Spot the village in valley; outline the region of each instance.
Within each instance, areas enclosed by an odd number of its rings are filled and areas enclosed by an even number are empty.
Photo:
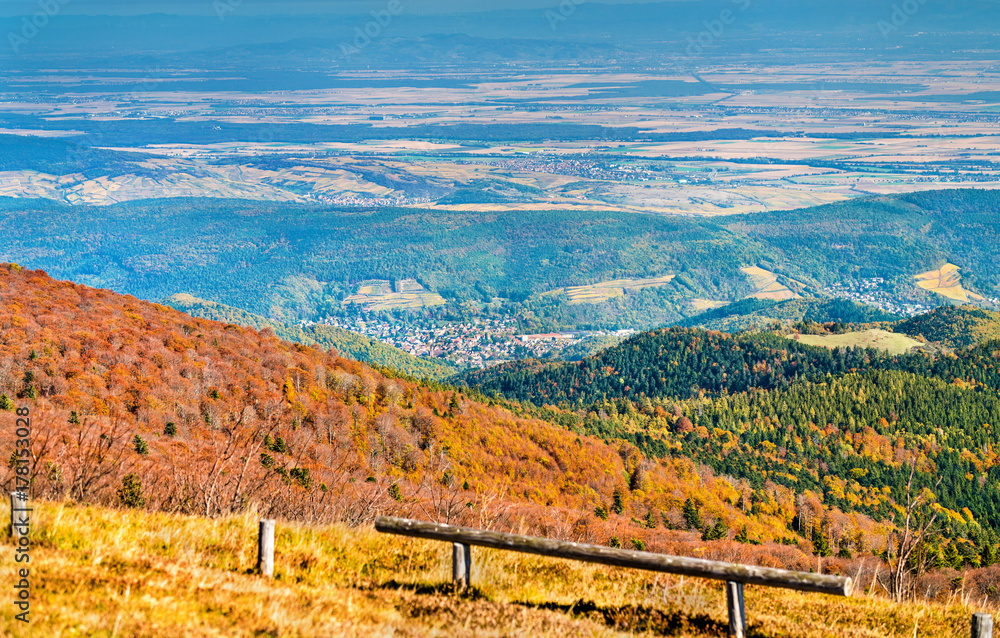
[[[557,357],[569,348],[599,341],[603,345],[612,340],[622,339],[636,332],[631,329],[608,331],[568,331],[534,334],[518,334],[518,322],[511,317],[497,318],[484,317],[468,321],[452,322],[438,322],[416,317],[389,320],[375,316],[328,317],[320,322],[308,322],[302,325],[324,324],[350,330],[394,346],[412,355],[444,359],[463,368],[484,368],[508,361],[527,358]]]

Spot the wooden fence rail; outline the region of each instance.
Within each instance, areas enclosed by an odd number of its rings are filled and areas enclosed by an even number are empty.
[[[497,549],[689,576],[725,581],[729,619],[729,636],[744,638],[746,630],[746,620],[743,585],[750,584],[843,596],[849,596],[852,590],[852,582],[850,578],[658,554],[475,529],[390,517],[381,517],[375,521],[375,529],[380,532],[449,542],[453,543],[453,579],[460,588],[470,585],[471,569],[471,546],[475,545]]]
[[[729,563],[694,558],[674,556],[511,534],[389,517],[379,517],[374,526],[380,532],[554,557],[733,582],[844,596],[851,595],[852,579],[843,577]]]

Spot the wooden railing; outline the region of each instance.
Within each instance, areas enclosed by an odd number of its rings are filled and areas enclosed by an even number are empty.
[[[386,533],[449,542],[453,543],[453,580],[459,588],[471,585],[471,545],[559,558],[725,581],[729,624],[729,637],[744,638],[746,631],[746,617],[743,587],[748,584],[841,596],[850,596],[853,584],[851,578],[746,565],[584,544],[390,517],[379,517],[375,523],[376,531]],[[992,617],[978,613],[973,619],[973,638],[992,638]],[[977,625],[984,631],[977,634]]]

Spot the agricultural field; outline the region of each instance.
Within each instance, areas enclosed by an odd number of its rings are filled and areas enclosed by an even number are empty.
[[[727,305],[727,302],[715,300],[696,298],[690,302],[690,307],[693,312],[700,313],[710,310],[716,309]]]
[[[754,289],[750,297],[761,299],[784,300],[800,297],[798,293],[779,281],[778,275],[756,266],[751,266],[740,269],[746,274]],[[804,285],[791,279],[790,284],[800,288]]]
[[[935,293],[951,300],[967,303],[984,301],[984,297],[965,289],[962,285],[960,272],[961,268],[949,262],[939,269],[926,272],[916,275],[917,285],[921,288]]]
[[[556,289],[543,294],[542,296],[552,296],[560,294],[565,294],[570,305],[602,303],[643,289],[660,287],[668,284],[674,280],[675,275],[667,275],[662,277],[642,279],[622,279],[604,282],[597,284]]]
[[[426,308],[446,304],[445,299],[438,294],[428,291],[418,281],[411,279],[403,279],[395,282],[387,281],[375,281],[363,282],[356,293],[343,300],[342,305],[347,306],[353,305],[361,307],[368,311],[390,311],[396,309],[415,309]]]
[[[0,197],[41,197],[78,205],[102,205],[159,197],[210,197],[363,206],[414,206],[436,211],[616,210],[663,215],[710,216],[778,211],[838,202],[862,196],[967,187],[1000,188],[1000,172],[993,163],[997,130],[989,97],[1000,91],[1000,74],[974,61],[922,61],[873,65],[855,62],[837,66],[824,63],[735,65],[710,63],[697,77],[665,69],[631,72],[550,67],[515,74],[482,70],[457,80],[449,70],[419,76],[395,75],[390,86],[379,86],[370,72],[354,71],[345,87],[274,92],[238,91],[222,93],[177,85],[190,70],[169,72],[147,80],[146,90],[120,94],[122,78],[107,78],[106,90],[16,107],[19,126],[6,124],[0,107],[0,157],[8,153],[18,161],[0,161]],[[17,147],[26,138],[64,145],[78,144],[129,157],[108,171],[106,162],[25,162]],[[96,81],[71,69],[31,74],[32,91],[57,86],[61,92]],[[516,198],[469,196],[484,179],[520,193]],[[135,121],[148,115],[159,118],[154,125]]]
[[[872,348],[884,351],[895,355],[907,353],[923,347],[924,343],[903,334],[899,334],[879,329],[863,330],[841,334],[812,335],[806,334],[794,334],[789,337],[803,344],[823,347],[831,349],[847,347],[858,348]]]

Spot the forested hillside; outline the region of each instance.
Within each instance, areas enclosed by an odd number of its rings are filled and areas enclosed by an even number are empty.
[[[776,323],[783,324],[794,322],[861,324],[898,321],[899,317],[871,306],[844,299],[793,299],[779,302],[765,299],[749,298],[708,311],[677,323],[682,326],[695,327],[732,332],[740,330],[765,328]]]
[[[916,337],[922,337],[928,341],[941,343],[952,348],[964,348],[987,341],[1000,339],[1000,313],[990,311],[972,306],[942,306],[931,312],[916,316],[895,325],[894,331]]]
[[[615,301],[616,308],[572,306],[573,321],[617,323],[620,315],[657,325],[679,317],[673,309],[696,291],[725,298],[742,296],[752,291],[739,267],[757,260],[759,247],[740,241],[723,227],[695,220],[614,212],[561,211],[461,212],[438,213],[421,210],[336,208],[238,200],[151,200],[104,207],[70,207],[39,200],[0,200],[0,230],[9,233],[10,241],[0,248],[0,257],[42,268],[56,276],[157,301],[181,292],[288,323],[342,312],[342,303],[363,281],[414,279],[453,302],[484,302],[499,297],[535,307],[531,296],[562,287],[631,277],[686,273],[682,282]],[[539,316],[564,317],[566,302],[537,300]]]
[[[720,540],[745,527],[758,545],[748,545],[747,560],[809,567],[808,540],[797,535],[795,491],[769,480],[752,490],[746,481],[716,476],[709,468],[683,458],[653,459],[625,440],[607,441],[477,400],[460,390],[396,378],[316,347],[280,341],[272,332],[190,317],[175,310],[106,291],[53,280],[43,273],[2,264],[0,280],[0,418],[13,418],[14,407],[30,410],[33,436],[30,470],[32,496],[219,516],[255,507],[262,514],[314,522],[366,523],[382,512],[530,532],[589,542],[628,544],[672,551],[691,551],[708,529]],[[884,539],[892,525],[828,510],[843,528]],[[752,515],[739,501],[753,490],[768,505]],[[14,451],[14,428],[1,429],[0,448]],[[766,544],[774,539],[803,544],[802,548]],[[15,470],[8,466],[3,481],[11,489]]]
[[[684,398],[702,393],[718,395],[786,388],[801,380],[817,380],[865,369],[902,370],[918,374],[937,376],[947,381],[970,380],[993,389],[1000,388],[1000,372],[989,356],[989,346],[944,357],[933,358],[923,354],[889,355],[877,350],[853,348],[826,349],[807,345],[768,332],[731,334],[715,331],[675,327],[638,334],[618,345],[575,363],[546,363],[519,361],[485,370],[462,373],[455,381],[510,398],[541,404],[585,405],[605,399]]]
[[[2,264],[0,275],[0,418],[13,419],[14,407],[30,410],[32,496],[218,516],[254,509],[261,514],[305,521],[362,523],[382,512],[534,533],[566,539],[722,558],[801,569],[814,566],[813,554],[828,556],[827,569],[838,569],[857,554],[891,560],[908,467],[915,467],[918,483],[938,490],[936,509],[945,524],[922,548],[931,565],[949,569],[997,563],[998,491],[995,423],[1000,422],[1000,345],[995,342],[937,360],[815,349],[773,336],[760,339],[678,328],[639,336],[599,355],[607,366],[594,367],[594,359],[548,368],[586,370],[601,399],[573,402],[571,411],[514,404],[504,407],[457,389],[396,378],[315,347],[281,341],[270,332],[190,317],[175,310],[97,289],[53,280],[43,273]],[[635,378],[661,395],[651,396],[621,383],[628,362],[647,364],[659,357],[667,364],[659,381],[650,370]],[[0,446],[14,451],[13,428],[3,428]],[[10,465],[3,479],[10,489],[15,471]],[[705,375],[685,378],[686,371],[705,369]],[[630,398],[609,396],[617,388]],[[641,354],[655,344],[655,357]]]
[[[919,353],[891,356],[874,350],[814,348],[770,333],[743,333],[736,335],[694,329],[674,328],[644,333],[578,363],[552,364],[517,363],[508,367],[465,374],[461,379],[489,394],[561,407],[535,410],[579,430],[611,439],[625,438],[653,456],[693,458],[756,486],[768,480],[802,493],[820,494],[821,502],[848,511],[859,511],[878,520],[895,517],[892,503],[884,497],[903,498],[909,467],[916,466],[918,483],[931,487],[940,478],[937,496],[942,507],[967,513],[948,520],[948,533],[960,537],[969,533],[971,522],[983,522],[992,531],[1000,530],[1000,464],[994,450],[1000,446],[1000,340],[937,357]]]
[[[342,303],[364,282],[413,279],[448,302],[446,307],[418,310],[424,313],[468,313],[473,305],[499,303],[498,309],[535,327],[653,327],[685,320],[699,301],[738,301],[756,293],[743,268],[762,268],[782,280],[803,282],[801,294],[818,295],[830,285],[848,290],[874,280],[891,298],[936,305],[945,298],[917,287],[914,276],[950,263],[959,266],[962,285],[989,298],[1000,297],[1000,279],[995,265],[1000,259],[1000,196],[993,191],[965,190],[867,198],[792,211],[699,219],[603,211],[428,211],[423,209],[342,207],[218,199],[147,200],[103,207],[67,206],[44,200],[3,200],[0,230],[7,239],[0,249],[0,258],[43,268],[57,276],[154,300],[182,292],[286,323],[349,312]],[[568,288],[624,279],[674,276],[671,282],[593,303],[575,303],[563,292]],[[801,307],[791,303],[772,310],[782,316],[840,314],[858,321],[863,313],[847,307]],[[744,326],[710,314],[700,321],[712,327],[731,329]]]
[[[775,272],[819,282],[880,277],[902,284],[915,274],[934,269],[947,262],[963,267],[963,281],[994,296],[1000,291],[1000,271],[996,267],[1000,254],[1000,192],[985,190],[949,190],[866,198],[792,211],[781,211],[729,218],[723,222],[730,230],[767,245],[775,264]]]

